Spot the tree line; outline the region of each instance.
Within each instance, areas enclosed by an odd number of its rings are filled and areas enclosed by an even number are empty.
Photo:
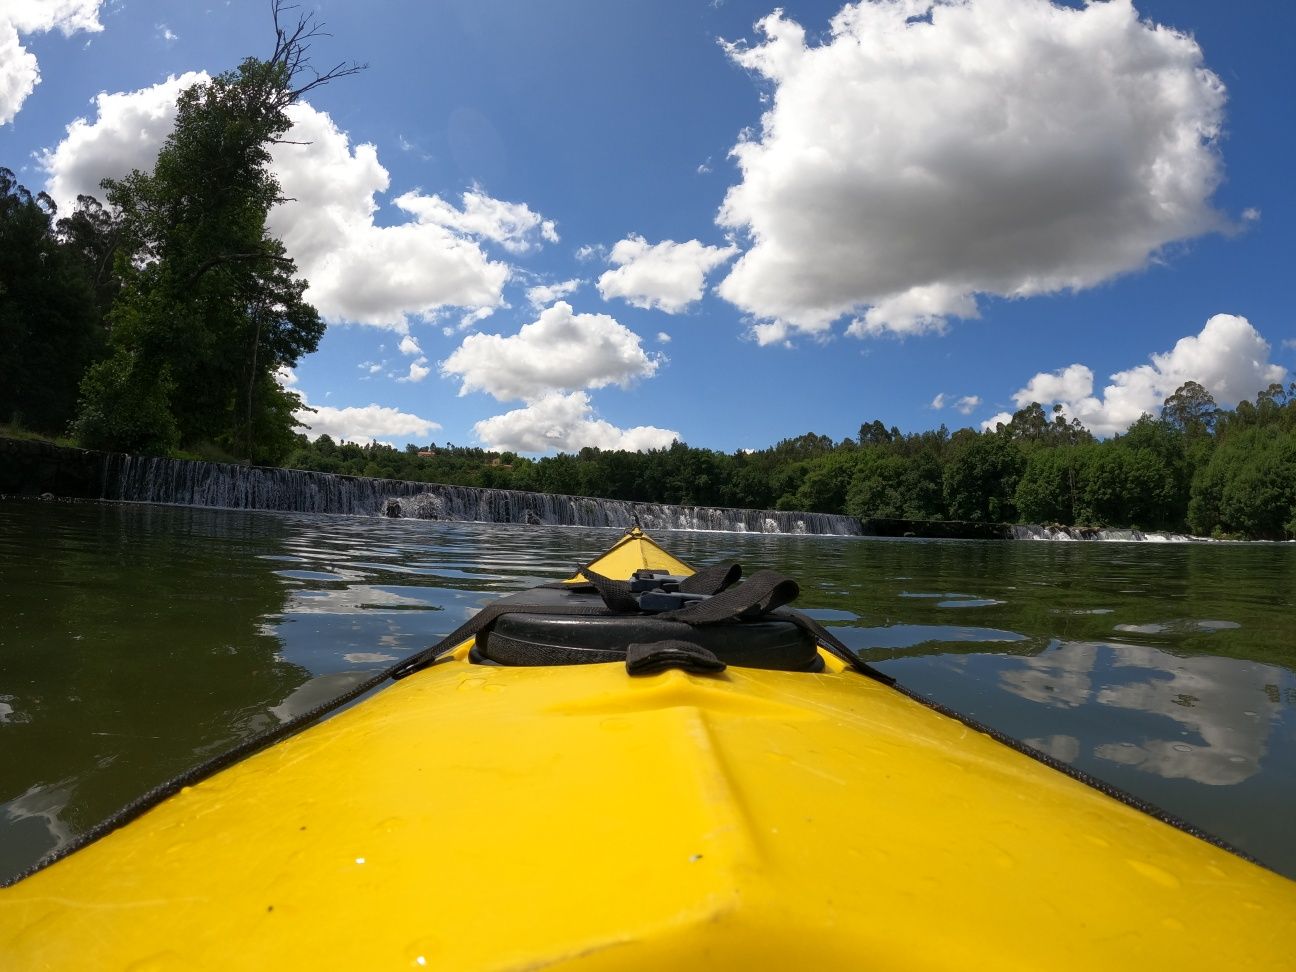
[[[1051,416],[1033,402],[994,430],[946,429],[905,434],[876,420],[861,426],[857,437],[840,440],[809,432],[762,450],[727,453],[675,443],[668,448],[640,453],[594,449],[536,459],[449,444],[408,445],[402,450],[382,444],[362,445],[301,437],[285,464],[295,468],[371,477],[592,496],[642,502],[841,513],[857,517],[1074,525],[1192,532],[1199,535],[1261,539],[1296,538],[1296,386],[1274,385],[1231,410],[1220,408],[1200,383],[1187,382],[1165,401],[1159,417],[1145,415],[1125,433],[1100,442],[1076,420],[1067,421],[1056,405]]]
[[[32,431],[71,437],[84,447],[157,454],[186,454],[274,463],[294,447],[300,396],[280,386],[275,374],[316,349],[325,328],[282,245],[265,227],[270,208],[286,200],[269,168],[270,150],[291,128],[287,108],[311,90],[361,68],[343,64],[321,73],[311,68],[308,53],[320,27],[309,17],[283,22],[284,3],[273,5],[275,45],[268,59],[247,58],[236,68],[180,94],[175,124],[152,170],[102,182],[106,203],[84,194],[71,214],[61,217],[52,198],[20,186],[13,171],[0,167],[0,420]]]

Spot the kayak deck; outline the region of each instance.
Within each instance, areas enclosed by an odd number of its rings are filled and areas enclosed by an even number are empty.
[[[672,671],[632,679],[619,664],[518,668],[470,664],[465,644],[450,658],[166,800],[135,821],[0,893],[0,968],[391,968],[491,969],[832,968],[1287,968],[1296,920],[1296,885],[1129,807],[829,659],[827,672],[812,674],[730,668],[714,676]]]

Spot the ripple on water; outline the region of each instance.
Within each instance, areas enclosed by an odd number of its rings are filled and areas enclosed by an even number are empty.
[[[361,580],[368,575],[358,571],[337,569],[328,571],[294,570],[281,570],[273,572],[278,576],[287,579],[309,581],[346,582]]]
[[[1222,620],[1209,620],[1180,619],[1164,622],[1156,622],[1141,624],[1116,624],[1114,630],[1125,633],[1144,634],[1191,634],[1240,629],[1241,623]]]

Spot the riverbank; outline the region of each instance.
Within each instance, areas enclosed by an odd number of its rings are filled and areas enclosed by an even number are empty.
[[[461,521],[624,528],[637,520],[648,529],[962,540],[1183,541],[1198,539],[1181,534],[1062,525],[1029,525],[988,522],[855,517],[799,511],[752,510],[625,501],[594,497],[406,481],[268,467],[96,452],[35,437],[18,438],[0,430],[0,495],[96,499],[205,507]]]

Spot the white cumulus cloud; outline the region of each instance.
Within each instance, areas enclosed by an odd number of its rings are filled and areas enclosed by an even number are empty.
[[[389,407],[372,404],[361,407],[310,406],[305,392],[299,385],[299,378],[292,368],[280,367],[275,376],[282,387],[291,389],[301,396],[304,405],[309,406],[294,413],[294,417],[305,426],[304,435],[313,440],[326,433],[337,441],[345,440],[364,444],[405,436],[422,437],[441,427],[439,423]]]
[[[105,195],[99,184],[103,178],[122,178],[134,169],[151,170],[162,145],[174,126],[177,98],[186,88],[210,80],[206,72],[188,72],[134,92],[100,93],[94,98],[95,116],[93,121],[80,116],[67,126],[64,137],[55,148],[44,153],[40,161],[47,174],[46,189],[64,213],[70,213],[78,195],[92,195],[103,200]]]
[[[1067,416],[1077,418],[1095,434],[1105,436],[1123,432],[1145,413],[1158,417],[1164,400],[1186,381],[1198,381],[1221,406],[1230,407],[1277,382],[1286,381],[1287,369],[1269,361],[1270,346],[1246,318],[1220,313],[1210,318],[1199,333],[1181,338],[1169,352],[1151,354],[1149,363],[1112,374],[1101,395],[1095,395],[1092,369],[1078,362],[1055,372],[1038,374],[1012,396],[1018,409],[1037,401],[1047,409],[1059,402]],[[987,429],[1012,417],[1002,412],[982,424]]]
[[[1143,267],[1168,244],[1220,228],[1228,222],[1209,202],[1223,172],[1217,147],[1226,93],[1192,36],[1141,20],[1129,0],[1066,6],[1042,0],[891,0],[847,5],[831,22],[831,36],[819,43],[809,42],[804,29],[777,12],[757,24],[763,38],[756,45],[726,44],[731,59],[771,82],[772,102],[757,132],[746,133],[732,151],[742,174],[718,212],[718,223],[745,235],[750,245],[717,289],[720,295],[765,324],[753,332],[762,343],[785,340],[792,332],[823,332],[848,313],[854,335],[942,329],[948,317],[975,317],[977,293],[1019,297],[1083,288]]]
[[[733,246],[721,247],[704,245],[696,239],[681,243],[669,240],[650,245],[644,238],[633,234],[615,244],[607,260],[617,266],[599,276],[597,287],[604,300],[619,296],[635,307],[658,309],[670,313],[679,313],[702,298],[706,274],[731,258],[738,250]]]
[[[460,395],[482,390],[502,401],[519,399],[532,402],[552,392],[600,388],[614,383],[625,387],[656,372],[662,358],[644,352],[639,336],[606,314],[576,314],[569,303],[558,301],[512,336],[479,333],[466,336],[461,344],[441,365],[442,375],[461,378]]]
[[[351,146],[348,136],[339,130],[327,114],[303,103],[290,108],[294,125],[287,137],[290,141],[273,148],[273,167],[286,195],[294,200],[271,211],[269,229],[281,238],[311,286],[306,295],[326,319],[370,324],[404,330],[411,315],[428,319],[447,306],[487,309],[499,305],[510,272],[506,263],[490,260],[480,245],[481,238],[521,247],[529,232],[505,221],[505,210],[518,217],[518,210],[492,208],[494,201],[475,192],[464,194],[465,210],[458,210],[438,197],[409,192],[395,198],[394,204],[413,218],[393,225],[376,224],[377,194],[387,190],[390,178],[371,143]]]
[[[5,0],[0,5],[0,126],[10,122],[40,81],[40,69],[35,55],[22,44],[22,35],[58,30],[66,37],[81,31],[93,33],[104,30],[97,17],[102,0]]]
[[[432,318],[449,306],[484,314],[502,304],[502,290],[511,273],[508,264],[488,257],[483,244],[494,244],[517,254],[558,238],[552,223],[522,204],[493,199],[477,187],[462,194],[460,208],[437,196],[408,191],[391,201],[407,218],[391,225],[378,225],[379,195],[388,191],[390,179],[372,144],[353,145],[327,114],[301,102],[289,109],[293,125],[284,142],[272,149],[272,168],[288,201],[272,210],[267,225],[281,239],[309,285],[306,296],[327,320],[365,323],[405,331],[410,317]],[[188,85],[209,80],[204,73],[189,73],[138,91],[98,94],[94,119],[78,118],[69,125],[62,141],[41,158],[48,175],[46,188],[62,208],[72,206],[78,193],[103,196],[98,184],[105,177],[122,177],[135,168],[149,170],[174,123],[176,98]]]
[[[338,441],[344,440],[364,444],[376,441],[393,442],[403,437],[417,439],[425,437],[432,431],[442,427],[437,423],[387,406],[372,404],[362,407],[347,407],[313,406],[314,411],[298,411],[294,416],[306,425],[304,432],[311,440],[325,434]]]
[[[422,356],[410,363],[407,374],[396,379],[402,382],[419,383],[430,374],[431,370],[427,365],[428,359]]]
[[[582,285],[583,281],[577,277],[568,280],[551,284],[542,284],[531,287],[526,291],[526,297],[533,310],[539,310],[550,305],[559,299],[569,296]]]
[[[597,417],[586,393],[578,391],[569,394],[553,393],[542,397],[524,407],[475,423],[474,432],[487,448],[493,450],[535,453],[555,451],[574,452],[587,446],[608,450],[642,451],[669,447],[678,437],[677,432],[650,426],[620,429]]]
[[[399,350],[402,354],[411,355],[422,355],[422,350],[416,338],[407,334],[402,337],[399,346]]]
[[[968,395],[957,398],[950,407],[964,415],[968,415],[981,404],[980,396]],[[943,392],[937,394],[930,403],[929,407],[934,410],[941,410],[949,404],[947,395]]]
[[[559,242],[554,221],[544,219],[523,203],[512,203],[492,198],[475,184],[472,189],[462,193],[462,210],[435,195],[425,196],[415,193],[407,193],[396,200],[397,205],[415,215],[420,222],[438,225],[459,233],[493,241],[512,253],[524,253],[538,248],[537,236],[548,242]]]

